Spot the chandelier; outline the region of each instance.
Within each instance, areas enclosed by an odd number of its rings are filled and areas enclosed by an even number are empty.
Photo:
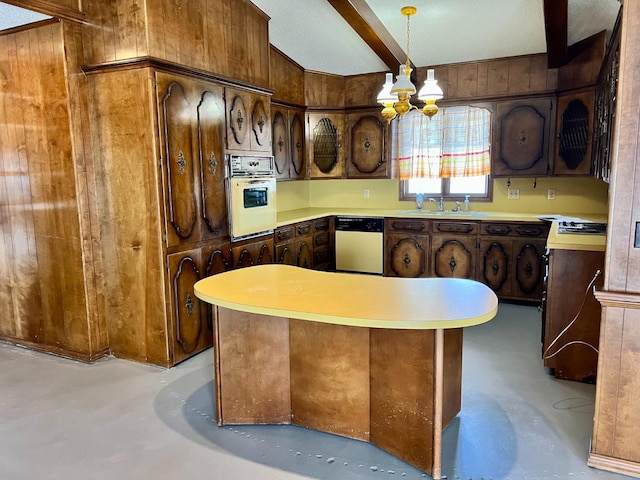
[[[412,71],[410,59],[410,17],[416,13],[417,9],[413,6],[406,6],[401,9],[401,13],[407,17],[407,57],[405,65],[400,65],[399,72],[395,84],[393,82],[393,73],[387,73],[385,83],[377,98],[377,102],[383,105],[382,116],[389,122],[398,115],[402,116],[410,110],[417,108],[410,103],[410,97],[417,92],[410,79],[410,75]],[[443,98],[443,92],[435,79],[433,69],[427,69],[427,77],[423,86],[418,93],[418,99],[425,102],[423,113],[431,119],[438,111],[437,100]]]

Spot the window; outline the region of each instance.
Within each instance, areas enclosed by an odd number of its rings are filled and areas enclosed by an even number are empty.
[[[492,192],[490,174],[490,138],[491,116],[490,110],[484,107],[466,106],[442,107],[438,114],[430,120],[417,110],[409,112],[392,123],[392,176],[401,180],[401,199],[415,198],[415,193],[423,193],[427,196],[440,196],[449,199],[462,199],[468,194],[475,200],[490,200]]]

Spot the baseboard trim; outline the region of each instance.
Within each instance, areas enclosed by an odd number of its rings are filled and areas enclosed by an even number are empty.
[[[591,453],[590,454],[587,462],[590,467],[622,474],[633,477],[640,478],[640,463],[633,462],[617,458]]]

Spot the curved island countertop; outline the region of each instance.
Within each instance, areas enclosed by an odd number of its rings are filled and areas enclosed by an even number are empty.
[[[497,314],[498,300],[494,292],[484,284],[470,280],[447,278],[404,278],[318,271],[287,265],[269,264],[234,270],[200,280],[194,285],[196,296],[209,303],[239,311],[349,326],[402,329],[431,329],[467,327],[487,322]]]

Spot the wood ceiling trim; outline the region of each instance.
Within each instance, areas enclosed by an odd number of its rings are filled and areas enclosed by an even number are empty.
[[[374,13],[365,0],[327,0],[345,20],[389,68],[392,72],[396,72],[400,64],[404,64],[406,60],[406,54],[391,35]]]
[[[548,68],[558,68],[569,62],[569,51],[567,43],[568,25],[568,0],[544,0],[544,14],[548,61]]]

